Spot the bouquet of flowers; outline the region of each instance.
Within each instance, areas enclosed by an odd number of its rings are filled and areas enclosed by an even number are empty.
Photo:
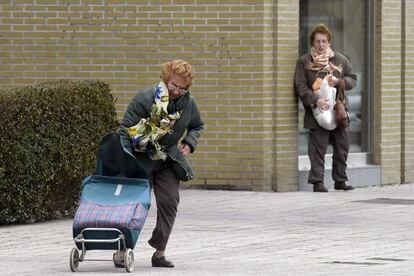
[[[159,140],[165,135],[172,132],[173,126],[176,120],[180,118],[181,112],[177,111],[169,115],[167,109],[169,101],[168,89],[162,80],[156,87],[155,102],[152,106],[150,116],[149,118],[141,118],[138,124],[129,128],[128,131],[131,138],[134,150],[138,152],[144,152],[153,160],[164,160],[168,157],[163,148],[159,143]]]

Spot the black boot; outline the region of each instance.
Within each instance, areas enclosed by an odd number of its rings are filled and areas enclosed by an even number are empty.
[[[154,254],[152,257],[151,262],[152,260],[152,267],[164,267],[173,268],[174,266],[174,264],[170,261],[166,260],[165,256],[159,257],[159,258]]]
[[[343,190],[345,191],[352,190],[355,188],[352,186],[347,184],[347,182],[343,181],[335,181],[334,186],[335,190]]]
[[[325,187],[323,182],[316,182],[315,184],[314,182],[313,191],[316,192],[328,192],[328,189]]]

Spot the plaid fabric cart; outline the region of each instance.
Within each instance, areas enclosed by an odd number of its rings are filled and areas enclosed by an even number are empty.
[[[86,250],[117,250],[113,255],[114,266],[125,268],[127,272],[132,272],[134,268],[134,257],[133,250],[146,219],[151,203],[150,188],[146,173],[139,167],[134,156],[122,146],[119,135],[115,133],[105,137],[100,146],[96,171],[94,175],[86,177],[82,182],[82,191],[80,204],[73,220],[73,234],[75,245],[70,254],[70,267],[72,271],[77,271],[80,262],[85,261]]]

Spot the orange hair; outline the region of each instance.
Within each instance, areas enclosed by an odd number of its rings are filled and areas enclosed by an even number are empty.
[[[186,80],[186,89],[187,89],[191,86],[193,78],[194,72],[194,71],[191,65],[187,62],[183,60],[175,59],[177,60],[172,60],[167,62],[162,65],[162,71],[160,77],[166,84],[168,83],[170,79],[172,74],[175,74],[181,77]]]

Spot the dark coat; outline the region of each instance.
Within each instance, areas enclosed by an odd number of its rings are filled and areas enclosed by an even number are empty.
[[[314,117],[312,111],[312,107],[316,105],[316,103],[319,98],[317,94],[313,93],[312,89],[312,85],[317,78],[317,77],[324,78],[327,73],[325,72],[319,72],[307,69],[308,65],[313,61],[311,54],[307,53],[301,57],[297,63],[296,67],[294,85],[295,83],[295,90],[297,95],[301,100],[305,109],[304,122],[304,127],[310,129],[320,128]],[[334,71],[333,75],[339,79],[344,79],[345,83],[345,90],[350,90],[354,88],[356,84],[357,78],[356,74],[352,71],[352,67],[348,59],[342,54],[335,52],[335,56],[329,60],[336,66],[342,65],[343,70],[342,73]],[[347,98],[346,101],[348,103]]]
[[[180,180],[187,181],[193,179],[194,175],[191,166],[186,157],[181,154],[178,148],[178,143],[183,136],[182,143],[189,145],[191,152],[195,151],[201,134],[204,128],[204,123],[201,118],[198,108],[193,97],[187,93],[174,102],[171,99],[168,108],[169,114],[177,110],[182,110],[181,116],[175,123],[173,127],[173,132],[162,137],[159,142],[165,149],[172,167],[175,173]],[[132,100],[126,111],[119,130],[121,136],[122,142],[124,146],[132,149],[132,143],[127,131],[128,128],[137,124],[141,118],[146,118],[150,117],[151,106],[156,102],[154,100],[156,88],[152,87],[139,92]],[[160,164],[164,160],[152,160],[144,153],[138,153],[131,149],[141,166],[150,174],[152,170]]]

